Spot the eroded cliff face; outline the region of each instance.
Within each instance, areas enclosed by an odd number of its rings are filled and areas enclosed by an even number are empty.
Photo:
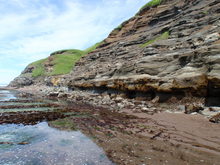
[[[168,0],[156,7],[146,8],[141,11],[135,16],[122,24],[122,27],[115,29],[108,37],[103,44],[98,47],[94,52],[83,57],[77,64],[66,82],[69,87],[73,88],[103,90],[120,90],[137,96],[139,92],[149,94],[153,97],[156,95],[172,94],[186,96],[211,96],[215,97],[220,96],[220,4],[220,0]]]
[[[65,86],[72,89],[88,89],[100,91],[116,92],[120,91],[126,93],[129,97],[144,96],[148,96],[153,99],[155,96],[159,96],[162,101],[173,95],[182,97],[185,96],[214,97],[219,103],[220,93],[220,0],[164,0],[160,5],[152,7],[146,7],[140,11],[133,17],[114,30],[95,51],[84,56],[76,63],[72,72],[67,75],[32,78],[21,75],[25,82],[21,86],[32,84],[41,84],[59,86]],[[19,82],[13,81],[11,86],[18,86]],[[29,68],[26,68],[25,73]]]

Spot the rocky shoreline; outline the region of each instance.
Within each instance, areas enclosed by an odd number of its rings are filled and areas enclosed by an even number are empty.
[[[46,61],[40,64],[42,73],[36,76],[34,72],[40,66],[28,65],[20,75],[14,79],[5,90],[13,90],[18,91],[18,96],[25,98],[39,98],[43,100],[50,100],[52,104],[42,105],[34,105],[16,106],[20,108],[42,108],[47,107],[46,111],[8,112],[6,111],[17,107],[13,105],[1,105],[3,112],[0,117],[0,123],[15,123],[34,124],[43,120],[47,120],[50,126],[62,130],[80,131],[104,149],[108,157],[116,163],[124,165],[149,164],[176,164],[180,165],[191,164],[217,165],[220,161],[220,70],[220,21],[220,0],[165,0],[156,5],[144,7],[133,17],[115,29],[91,52],[82,56],[74,65],[69,73],[53,75],[54,66],[50,64],[51,55]],[[57,106],[52,103],[58,101],[59,111],[49,112],[49,107],[57,108]],[[62,52],[58,51],[61,56]],[[16,102],[18,100],[10,100]]]
[[[54,68],[46,62],[41,64],[43,71],[48,72],[47,74],[41,74],[35,77],[33,73],[37,66],[28,65],[21,74],[10,83],[8,86],[16,88],[20,91],[44,97],[57,98],[99,106],[116,111],[132,113],[140,113],[153,114],[166,111],[170,112],[192,114],[201,114],[209,118],[211,122],[219,123],[220,104],[220,68],[219,61],[220,39],[220,24],[219,20],[220,16],[219,12],[220,4],[219,0],[183,0],[165,0],[157,5],[143,8],[133,17],[123,23],[120,27],[113,30],[94,50],[83,56],[74,64],[70,73],[66,74],[50,75]],[[62,56],[63,50],[58,52]]]
[[[130,99],[117,95],[111,97],[106,94],[95,94],[88,91],[71,91],[66,88],[58,88],[42,86],[30,86],[25,88],[15,89],[9,89],[19,91],[18,96],[23,98],[21,102],[28,103],[27,98],[46,100],[50,100],[55,103],[58,99],[60,103],[60,113],[41,112],[13,113],[3,113],[1,120],[7,123],[7,119],[12,117],[18,121],[13,120],[14,123],[33,124],[40,121],[47,120],[50,126],[62,130],[67,130],[74,131],[78,130],[92,139],[97,144],[102,147],[109,158],[116,164],[129,165],[142,164],[147,162],[154,164],[162,164],[166,163],[171,164],[185,164],[186,162],[190,164],[196,164],[203,162],[206,164],[214,164],[220,161],[219,158],[219,132],[220,132],[218,124],[209,122],[208,119],[198,113],[191,115],[185,114],[183,109],[178,111],[174,108],[180,105],[176,103],[159,103],[155,100],[150,100]],[[197,104],[202,103],[203,100],[198,99]],[[189,100],[182,101],[182,103],[189,103]],[[64,105],[62,102],[69,103]],[[196,100],[190,100],[195,103]],[[12,99],[11,101],[17,101]],[[176,111],[171,111],[172,109]]]
[[[158,96],[150,100],[144,97],[128,98],[124,93],[118,94],[109,94],[108,92],[98,93],[93,92],[95,91],[83,90],[85,91],[79,90],[71,90],[65,87],[60,87],[38,86],[27,86],[29,87],[18,88],[20,89],[10,88],[6,88],[9,89],[16,90],[20,92],[20,96],[26,97],[30,95],[46,98],[54,99],[58,99],[85,104],[88,104],[92,106],[101,107],[114,111],[121,112],[121,113],[125,112],[129,114],[142,113],[152,115],[156,113],[160,113],[164,112],[171,113],[176,113],[196,115],[198,114],[202,115],[206,118],[208,118],[210,122],[220,123],[220,107],[209,107],[205,105],[205,98],[195,97],[186,97],[179,99],[174,96],[165,102],[160,102]]]

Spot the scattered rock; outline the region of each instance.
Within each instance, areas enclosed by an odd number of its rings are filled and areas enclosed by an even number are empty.
[[[214,107],[209,107],[205,108],[203,111],[199,112],[203,115],[204,115],[208,117],[212,117],[218,114],[219,112],[220,114],[220,108]]]
[[[177,110],[182,112],[186,112],[186,106],[184,105],[179,105],[178,107],[177,105]]]
[[[20,95],[17,96],[22,97],[26,97],[27,98],[33,96],[33,94],[27,93],[22,93],[24,92],[18,94]]]
[[[59,92],[52,92],[47,95],[50,97],[57,97],[59,94]]]
[[[212,33],[214,34],[210,34],[206,36],[205,41],[205,42],[210,43],[208,42],[213,42],[219,40],[220,36],[220,34],[218,33]]]
[[[205,108],[201,105],[197,104],[188,104],[190,105],[186,105],[185,113],[188,114],[190,114],[196,112],[198,113],[200,111],[204,109]]]
[[[143,106],[142,111],[149,111],[149,108],[145,107],[144,108]]]
[[[220,107],[210,107],[209,110],[213,112],[220,112]]]
[[[217,114],[209,119],[210,122],[216,123],[220,123],[220,113]]]
[[[30,143],[28,142],[22,142],[18,143],[18,145],[25,145]]]
[[[60,98],[68,98],[70,96],[66,93],[59,93],[57,97]]]
[[[120,109],[124,108],[124,104],[120,103],[117,104],[117,105]]]
[[[57,87],[57,89],[48,88],[42,90],[41,93],[46,93],[47,96],[57,97],[67,97],[73,100],[87,102],[97,106],[108,105],[115,108],[135,107],[137,111],[145,110],[142,108],[148,106],[145,100],[144,103],[130,100],[135,98],[139,98],[150,101],[153,104],[171,99],[173,95],[178,100],[185,96],[200,97],[205,98],[207,95],[211,97],[220,98],[220,79],[219,52],[220,48],[219,43],[220,39],[219,12],[219,4],[218,0],[203,0],[197,1],[187,0],[183,1],[179,0],[164,1],[160,7],[155,7],[149,10],[143,10],[134,17],[123,23],[121,27],[113,31],[96,50],[82,57],[75,65],[70,73],[65,75],[51,76],[41,76],[34,78],[32,75],[34,67],[30,65],[23,71],[21,75],[11,82],[9,86],[14,87],[18,87],[27,86],[35,84],[37,87],[41,85],[53,87]],[[177,107],[178,110],[183,111],[187,114],[198,113],[204,109],[201,105],[187,103],[186,107],[182,106]],[[111,96],[94,96],[85,90],[101,93],[107,93]],[[67,93],[69,89],[74,90],[83,89],[83,92],[75,91],[71,91],[71,97],[60,93]],[[65,53],[65,51],[58,51],[57,53]],[[52,66],[47,65],[46,69]],[[129,99],[124,99],[126,95]],[[124,100],[128,100],[128,102],[123,102]]]
[[[155,103],[159,102],[160,99],[159,96],[157,96],[150,102]]]
[[[122,102],[123,100],[123,98],[119,96],[118,96],[113,100],[117,102]]]

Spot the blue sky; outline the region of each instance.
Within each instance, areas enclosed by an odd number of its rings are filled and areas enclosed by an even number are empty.
[[[0,84],[4,83],[8,83],[14,78],[19,75],[24,68],[30,63],[37,60],[47,57],[51,52],[62,49],[67,49],[71,48],[84,49],[106,38],[110,32],[122,22],[131,17],[138,11],[140,7],[147,3],[150,0],[0,0],[0,79]]]

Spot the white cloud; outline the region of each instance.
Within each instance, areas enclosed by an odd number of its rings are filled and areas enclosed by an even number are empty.
[[[17,75],[18,71],[20,72],[24,69],[23,65],[39,59],[47,57],[51,52],[55,50],[72,48],[85,49],[96,42],[100,41],[106,37],[112,29],[126,19],[132,16],[142,5],[146,3],[146,0],[113,0],[115,1],[101,0],[92,1],[76,0],[58,0],[54,1],[50,0],[9,0],[11,1],[0,0],[1,5],[0,10],[0,77],[7,76],[4,72],[9,73],[13,72],[13,76]],[[4,61],[5,59],[9,59],[10,63],[7,67]],[[7,81],[13,79],[10,75]],[[12,67],[16,64],[16,68]]]

